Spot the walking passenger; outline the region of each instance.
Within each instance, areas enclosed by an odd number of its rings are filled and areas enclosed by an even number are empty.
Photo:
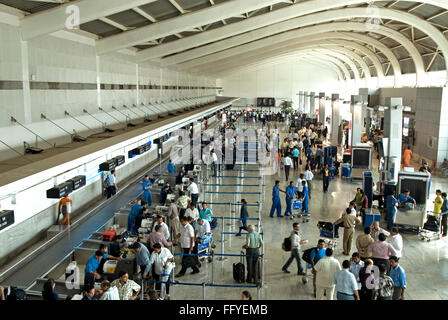
[[[291,255],[285,264],[282,268],[282,270],[286,273],[290,273],[287,268],[290,266],[294,259],[296,260],[298,269],[298,275],[305,275],[304,271],[303,273],[303,268],[301,264],[301,260],[300,253],[301,252],[300,247],[303,243],[304,244],[308,243],[308,240],[302,240],[299,232],[300,230],[300,224],[298,223],[293,223],[293,229],[290,236],[291,246]]]

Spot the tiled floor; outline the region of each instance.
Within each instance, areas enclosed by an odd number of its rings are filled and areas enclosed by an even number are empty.
[[[278,175],[266,176],[264,191],[262,221],[265,243],[264,286],[260,291],[260,298],[265,299],[286,300],[312,300],[312,282],[303,285],[301,277],[296,275],[296,266],[294,262],[290,268],[291,274],[286,274],[281,271],[282,266],[290,254],[281,250],[281,243],[284,237],[288,236],[291,230],[292,221],[287,218],[268,218],[271,202],[271,192],[273,184]],[[446,238],[437,241],[425,242],[418,240],[417,235],[403,234],[404,242],[404,254],[400,261],[407,274],[407,283],[406,298],[414,300],[421,299],[429,300],[448,299],[448,243]],[[351,183],[338,178],[330,182],[329,194],[322,194],[322,180],[316,178],[310,204],[310,210],[312,217],[310,223],[302,223],[302,233],[304,238],[309,240],[309,244],[302,247],[304,249],[315,245],[319,237],[319,231],[316,225],[319,220],[332,221],[337,219],[345,209],[349,201],[353,199],[356,188],[362,183]],[[235,257],[230,257],[223,261],[219,261],[216,257],[213,263],[213,279],[215,284],[235,284],[232,277],[232,264],[240,259]],[[241,292],[247,289],[239,288],[220,288],[206,287],[205,292],[205,299],[239,299]],[[204,292],[202,287],[175,286],[171,295],[173,299],[203,299]],[[212,282],[212,264],[205,262],[201,268],[201,272],[196,275],[187,274],[178,281],[193,283]],[[245,238],[226,235],[225,253],[239,254]],[[432,188],[433,192],[437,189],[447,190],[448,185],[446,179],[434,176]],[[227,206],[212,206],[214,214],[218,216],[229,216],[229,210]],[[213,201],[218,202],[234,201],[234,195],[225,194],[214,197]],[[342,241],[340,240],[334,256],[341,262],[346,258],[342,253]],[[248,209],[250,217],[257,217],[256,209],[252,207]],[[219,191],[235,191],[235,187],[220,187]],[[216,240],[219,240],[222,224],[215,232]],[[244,184],[255,184],[256,179],[245,179]],[[217,241],[216,253],[221,253],[221,243]],[[233,225],[225,225],[226,231],[231,227],[235,233],[237,227]],[[357,227],[354,240],[362,231],[362,227]],[[236,179],[226,179],[223,183],[235,183]],[[249,289],[253,296],[257,297],[257,289]],[[247,187],[243,191],[254,192],[254,187]],[[282,189],[287,186],[283,176],[281,185]],[[284,196],[282,195],[282,207],[283,213],[285,208]],[[253,172],[246,172],[247,177],[256,174]],[[251,198],[247,195],[248,203],[254,202]],[[356,251],[355,240],[351,252]],[[298,171],[293,176],[295,180],[298,175]],[[430,204],[435,196],[431,195]],[[208,183],[216,183],[214,179]]]

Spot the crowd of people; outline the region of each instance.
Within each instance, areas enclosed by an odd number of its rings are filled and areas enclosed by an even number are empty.
[[[305,253],[301,258],[301,245],[308,243],[307,239],[302,239],[299,223],[293,223],[293,229],[289,237],[291,245],[291,251],[289,259],[282,267],[283,272],[289,273],[288,269],[292,262],[296,259],[298,269],[297,274],[306,276],[306,270],[302,265],[302,259],[306,264],[306,268],[311,270],[313,277],[313,292],[316,299],[320,300],[324,299],[331,300],[335,297],[339,300],[404,300],[404,294],[406,287],[406,274],[403,268],[398,264],[403,252],[403,239],[396,227],[391,228],[390,232],[381,228],[378,221],[374,221],[371,225],[364,228],[364,232],[356,238],[356,252],[351,253],[352,243],[357,225],[363,224],[365,211],[366,199],[363,190],[358,188],[354,200],[350,202],[348,208],[343,212],[342,217],[333,222],[335,237],[338,237],[338,227],[344,227],[343,242],[343,255],[351,257],[341,263],[333,256],[334,252],[333,247],[327,247],[325,239],[320,239],[315,247],[306,250],[311,250],[309,256],[305,257]],[[375,286],[375,274],[379,274],[379,277]]]

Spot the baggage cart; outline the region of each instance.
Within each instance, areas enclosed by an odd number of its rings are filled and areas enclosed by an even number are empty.
[[[433,211],[427,211],[427,215],[426,220],[423,226],[419,231],[418,235],[420,240],[429,242],[432,240],[437,240],[441,239],[441,234],[440,230],[441,226],[441,214],[436,214],[435,215]]]

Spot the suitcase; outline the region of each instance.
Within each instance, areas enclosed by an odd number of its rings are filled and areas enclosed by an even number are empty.
[[[102,240],[105,241],[113,241],[116,235],[116,231],[114,230],[108,230],[104,232],[102,236]]]
[[[297,210],[301,209],[301,201],[299,200],[294,200],[293,203],[292,208],[293,210]]]
[[[119,261],[113,260],[106,260],[104,264],[102,269],[103,273],[110,274],[115,274],[117,268],[118,262]]]
[[[245,272],[244,257],[242,256],[240,257],[240,262],[236,263],[233,264],[233,277],[236,282],[241,283],[245,282]],[[244,252],[241,254],[244,255]]]
[[[350,166],[342,166],[342,177],[344,178],[348,178],[346,179],[350,178],[351,173]]]

